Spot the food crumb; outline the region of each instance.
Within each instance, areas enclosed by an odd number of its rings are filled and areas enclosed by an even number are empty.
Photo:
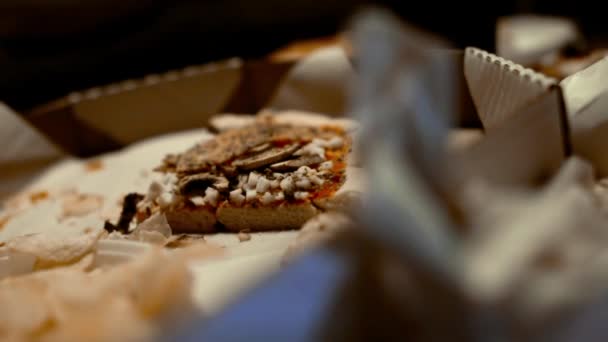
[[[96,159],[86,162],[84,166],[86,171],[89,172],[95,172],[100,170],[103,169],[103,163],[101,159]]]
[[[48,191],[39,191],[30,194],[30,199],[31,203],[36,203],[43,200],[47,199],[49,196],[49,195]]]
[[[249,230],[243,230],[238,233],[238,236],[237,236],[240,242],[243,242],[251,240],[251,235],[249,234]]]

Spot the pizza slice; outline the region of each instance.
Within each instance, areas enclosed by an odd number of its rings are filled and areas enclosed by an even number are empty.
[[[178,232],[201,233],[212,232],[222,228],[232,231],[259,231],[296,229],[309,219],[327,208],[336,206],[351,199],[358,188],[351,184],[346,187],[348,158],[352,145],[351,133],[341,124],[332,125],[332,121],[281,120],[272,115],[261,115],[246,124],[222,131],[212,139],[199,143],[181,154],[167,155],[157,170],[163,174],[162,180],[153,182],[144,198],[137,205],[137,222],[142,221],[158,212],[164,213],[173,230]]]

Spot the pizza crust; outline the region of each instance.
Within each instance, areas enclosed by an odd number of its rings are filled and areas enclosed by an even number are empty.
[[[174,233],[209,233],[215,231],[216,218],[215,214],[212,210],[205,208],[189,209],[184,208],[180,209],[176,209],[168,211],[165,211],[165,215],[170,226]]]
[[[194,233],[209,233],[223,227],[232,231],[259,231],[299,229],[303,223],[321,211],[329,209],[344,210],[357,199],[361,190],[359,172],[348,169],[347,163],[353,162],[348,155],[353,145],[348,129],[352,129],[357,124],[350,120],[338,120],[320,115],[295,111],[276,113],[266,113],[255,116],[224,115],[213,119],[212,123],[220,132],[224,128],[229,128],[211,140],[195,145],[183,153],[164,159],[163,178],[152,183],[142,203],[138,204],[139,220],[157,211],[165,213],[170,226],[175,232]]]
[[[245,230],[256,231],[266,231],[279,230],[298,229],[308,220],[318,214],[319,210],[309,202],[293,204],[286,203],[275,207],[264,207],[260,206],[256,207],[235,207],[228,203],[221,205],[217,212],[217,218],[220,223],[224,225],[226,229],[237,232]]]

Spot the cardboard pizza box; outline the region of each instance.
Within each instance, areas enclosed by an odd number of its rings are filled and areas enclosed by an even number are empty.
[[[349,93],[356,76],[356,67],[344,50],[337,46],[317,50],[298,60],[279,61],[272,59],[249,61],[235,59],[187,68],[158,75],[148,75],[140,79],[123,81],[70,94],[62,98],[34,109],[24,116],[30,124],[69,154],[84,157],[115,150],[142,139],[156,135],[206,126],[210,117],[218,113],[255,113],[265,108],[278,109],[294,109],[327,114],[333,116],[344,116],[349,109],[348,102]],[[458,81],[458,112],[455,120],[457,125],[480,127],[464,78],[460,77]],[[445,57],[462,70],[463,55],[460,50],[445,51]]]
[[[182,130],[205,126],[211,115],[224,111],[239,112],[254,112],[260,109],[271,95],[276,85],[289,69],[290,63],[271,64],[251,62],[246,63],[238,59],[199,66],[193,66],[177,71],[172,71],[159,75],[148,75],[141,79],[126,81],[70,94],[65,97],[35,109],[25,116],[30,123],[69,153],[78,156],[89,156],[117,149],[147,137]]]

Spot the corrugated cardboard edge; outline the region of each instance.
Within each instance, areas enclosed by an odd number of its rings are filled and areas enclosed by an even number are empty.
[[[464,72],[474,102],[485,130],[490,130],[501,126],[508,116],[529,101],[547,91],[553,85],[557,84],[557,80],[551,78],[483,50],[467,46],[465,50]]]
[[[30,123],[67,152],[77,156],[89,156],[117,149],[142,138],[173,131],[206,126],[210,117],[219,112],[239,112],[254,113],[261,109],[272,95],[280,80],[294,63],[270,63],[263,61],[256,61],[244,63],[237,58],[221,62],[189,67],[178,71],[171,71],[158,75],[150,75],[138,80],[129,80],[70,94],[65,97],[34,109],[26,117]]]
[[[93,97],[86,101],[80,101],[73,104],[77,118],[88,125],[97,129],[121,144],[126,145],[148,137],[172,131],[177,131],[204,126],[210,115],[222,110],[242,80],[242,61],[235,59],[220,63],[188,68],[180,71],[172,71],[159,75],[149,75],[130,90],[113,85],[105,88],[102,96],[97,94],[102,92],[98,89],[91,89],[83,95]]]
[[[0,102],[0,145],[5,145],[3,152],[0,156],[0,169],[4,169],[3,165],[10,164],[29,163],[33,161],[56,159],[62,156],[61,149],[47,139],[19,114],[11,109],[5,103]]]
[[[458,127],[477,128],[482,128],[479,113],[475,107],[470,89],[467,83],[465,72],[465,51],[458,49],[447,49],[441,50],[441,54],[440,61],[448,64],[448,70],[452,70],[454,76],[451,80],[453,83],[453,93],[451,98],[449,107],[453,110],[452,115],[453,124]]]
[[[83,157],[90,156],[107,151],[120,148],[122,145],[104,133],[82,122],[77,117],[74,108],[70,104],[62,105],[63,99],[53,104],[52,111],[37,111],[32,113],[26,117],[29,122],[41,132],[58,145],[66,152],[70,154]]]

